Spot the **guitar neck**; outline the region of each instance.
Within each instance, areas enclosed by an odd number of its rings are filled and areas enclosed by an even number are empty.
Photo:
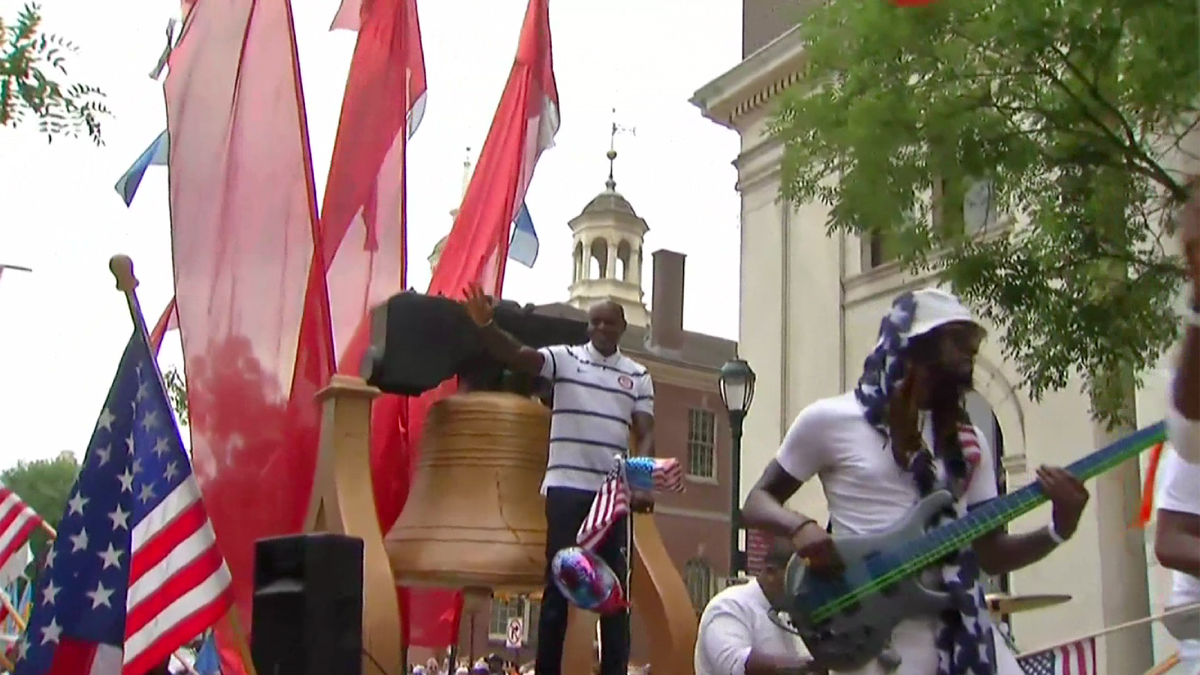
[[[976,506],[965,516],[931,531],[908,546],[901,556],[906,571],[915,571],[952,552],[961,549],[979,537],[1004,525],[1044,503],[1047,499],[1039,483],[1034,482],[1009,494],[989,500]],[[1064,469],[1083,481],[1089,480],[1134,457],[1152,446],[1165,440],[1165,424],[1161,421],[1116,441],[1069,465]]]

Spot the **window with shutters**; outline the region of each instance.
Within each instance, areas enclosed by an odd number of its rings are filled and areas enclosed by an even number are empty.
[[[518,617],[524,618],[526,610],[526,600],[522,597],[498,598],[492,598],[488,634],[489,640],[495,640],[504,641],[507,636],[507,629],[509,621],[513,618]]]
[[[715,450],[716,418],[713,412],[702,409],[690,409],[689,414],[689,427],[687,447],[687,473],[689,477],[705,479],[715,479]]]
[[[684,570],[684,581],[696,613],[700,614],[714,594],[715,589],[713,572],[711,566],[703,559],[696,558],[686,562]]]
[[[526,646],[535,646],[540,616],[541,600],[526,596],[494,597],[491,603],[491,611],[488,628],[488,639],[492,642],[505,642],[507,638],[508,625],[512,618],[522,618],[524,625],[524,642]]]

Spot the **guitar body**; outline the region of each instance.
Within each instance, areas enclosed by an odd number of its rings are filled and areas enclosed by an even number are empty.
[[[941,580],[936,571],[928,571],[899,581],[874,594],[869,594],[826,618],[814,621],[813,616],[822,607],[876,580],[897,566],[892,552],[923,537],[932,520],[954,501],[948,491],[938,491],[921,500],[890,530],[879,534],[834,537],[835,546],[845,566],[844,574],[835,578],[823,577],[810,572],[802,561],[794,556],[785,573],[785,596],[791,600],[793,606],[781,608],[790,620],[791,626],[803,640],[817,664],[832,671],[852,671],[865,666],[882,654],[887,658],[896,658],[888,651],[893,628],[906,619],[938,614],[949,606],[949,596],[941,590]]]

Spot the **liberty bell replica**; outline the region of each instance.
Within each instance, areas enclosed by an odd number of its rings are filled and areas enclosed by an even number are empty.
[[[544,582],[546,525],[540,486],[547,463],[550,411],[535,395],[532,377],[509,373],[484,352],[476,326],[456,301],[405,291],[376,309],[372,317],[372,343],[363,365],[363,378],[384,392],[414,396],[433,389],[457,376],[459,391],[432,404],[426,415],[417,451],[413,481],[405,508],[383,541],[397,584],[457,589],[479,594],[524,592],[541,588]],[[532,307],[503,301],[496,306],[495,324],[530,347],[586,341],[583,322],[535,314]],[[413,399],[412,405],[423,405],[422,399]]]

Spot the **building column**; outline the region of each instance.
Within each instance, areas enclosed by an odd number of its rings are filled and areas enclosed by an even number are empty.
[[[641,265],[642,261],[641,250],[640,246],[631,248],[630,260],[629,261],[628,280],[640,288],[641,284]]]
[[[1141,498],[1141,479],[1139,462],[1133,458],[1096,478],[1089,507],[1096,509],[1099,523],[1099,562],[1102,588],[1102,603],[1103,625],[1112,626],[1148,616],[1150,612],[1148,569],[1144,532],[1133,523]],[[1109,634],[1103,639],[1105,673],[1143,673],[1154,665],[1152,624],[1146,624]],[[1130,426],[1108,431],[1102,423],[1095,423],[1093,431],[1096,447],[1102,447],[1134,431]]]
[[[583,247],[581,261],[581,267],[580,280],[591,279],[591,274],[592,246],[593,242],[592,238],[585,235],[582,239]]]
[[[611,279],[617,279],[616,271],[617,255],[618,247],[616,243],[612,241],[608,241],[608,249],[606,270],[604,272],[604,277]]]

